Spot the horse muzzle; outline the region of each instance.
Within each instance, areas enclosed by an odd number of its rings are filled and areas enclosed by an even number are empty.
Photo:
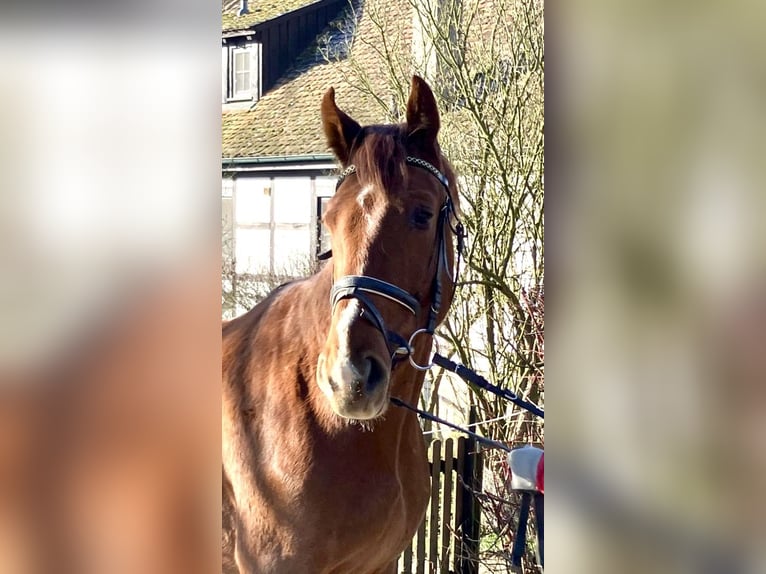
[[[317,373],[318,384],[327,397],[334,412],[344,418],[363,420],[373,419],[383,414],[388,404],[390,367],[371,353],[366,353],[359,357],[338,356],[331,365],[325,365],[324,356],[320,357]]]

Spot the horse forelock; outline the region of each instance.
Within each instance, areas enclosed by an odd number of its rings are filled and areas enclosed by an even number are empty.
[[[422,151],[408,150],[407,143],[408,134],[406,124],[398,125],[376,125],[363,128],[355,141],[352,151],[352,156],[359,182],[363,189],[381,189],[394,193],[407,189],[408,183],[408,166],[405,158],[409,155],[431,162],[446,176],[449,182],[449,193],[455,209],[459,211],[459,195],[457,191],[457,180],[453,167],[442,153],[438,146],[424,154]]]
[[[353,157],[360,183],[364,186],[371,186],[375,188],[388,190],[403,189],[406,184],[407,173],[406,164],[406,134],[402,126],[390,125],[384,126],[369,126],[364,128],[360,134],[353,153]]]

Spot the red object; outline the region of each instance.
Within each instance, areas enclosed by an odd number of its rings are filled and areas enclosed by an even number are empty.
[[[544,494],[544,452],[540,458],[537,468],[536,479],[536,485],[539,491]]]

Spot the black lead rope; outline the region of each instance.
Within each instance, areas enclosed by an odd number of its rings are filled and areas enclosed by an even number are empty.
[[[407,403],[396,397],[391,397],[390,400],[392,404],[412,411],[418,414],[422,418],[447,426],[465,434],[479,442],[493,448],[501,449],[507,452],[511,452],[511,448],[499,442],[489,439],[460,426],[454,424]]]
[[[510,390],[502,388],[492,384],[474,371],[437,353],[432,358],[432,363],[459,375],[462,379],[505,399],[539,417],[544,419],[544,410],[530,402],[520,398]]]

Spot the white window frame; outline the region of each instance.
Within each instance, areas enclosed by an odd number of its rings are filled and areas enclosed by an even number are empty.
[[[261,53],[261,43],[248,43],[250,44],[228,46],[227,53],[227,88],[226,101],[230,102],[243,101],[258,100],[261,92],[260,59]],[[236,54],[249,54],[250,62],[250,85],[249,89],[239,90],[235,91],[236,84],[235,77],[236,72],[235,68]]]

